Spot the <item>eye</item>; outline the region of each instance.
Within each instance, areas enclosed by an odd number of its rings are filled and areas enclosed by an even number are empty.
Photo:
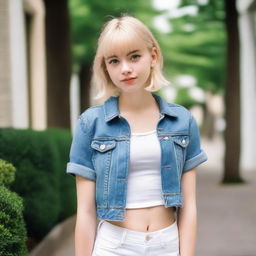
[[[138,60],[141,56],[142,55],[134,54],[136,55],[132,55],[131,58],[134,62],[135,61]]]
[[[111,64],[115,64],[118,63],[118,60],[116,59],[112,59],[107,63]]]

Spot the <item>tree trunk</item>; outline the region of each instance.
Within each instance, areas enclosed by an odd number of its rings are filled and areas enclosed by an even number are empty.
[[[240,47],[239,42],[238,19],[238,13],[236,9],[236,1],[225,0],[226,21],[227,37],[228,42],[227,47],[227,76],[225,98],[225,108],[226,128],[224,136],[225,140],[225,145],[226,149],[225,151],[224,170],[223,183],[239,183],[243,181],[240,176],[239,170],[240,154]]]
[[[211,112],[206,104],[202,104],[203,110],[203,118],[204,122],[203,122],[201,131],[202,135],[208,139],[208,140],[212,140],[214,139],[215,131],[215,117],[213,113]]]
[[[91,65],[87,64],[88,63],[83,63],[83,65],[82,65],[79,73],[80,85],[80,111],[82,112],[90,106],[90,83],[92,74],[91,71]]]
[[[68,0],[44,0],[46,11],[46,41],[47,63],[47,106],[48,116],[47,118],[48,126],[52,127],[69,128],[70,126],[70,102],[69,98],[71,71],[71,51],[70,32],[69,23]]]

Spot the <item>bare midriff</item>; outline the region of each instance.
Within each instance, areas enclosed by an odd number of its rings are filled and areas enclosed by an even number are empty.
[[[176,218],[175,214],[174,207],[170,207],[166,208],[163,204],[158,206],[149,207],[145,208],[127,209],[126,210],[125,221],[113,221],[107,220],[108,222],[117,226],[136,231],[145,232],[151,232],[159,230],[164,228],[170,225],[175,222]]]

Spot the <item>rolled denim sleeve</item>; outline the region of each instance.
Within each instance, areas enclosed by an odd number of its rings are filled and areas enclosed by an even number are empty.
[[[92,162],[92,157],[91,138],[89,130],[86,124],[81,115],[78,119],[76,125],[74,133],[70,150],[70,158],[68,164],[67,162],[67,167],[66,172],[74,176],[79,175],[83,177],[94,181],[96,180],[96,176],[94,168]]]
[[[189,143],[187,147],[186,159],[184,164],[183,173],[188,171],[194,168],[200,164],[206,161],[207,159],[208,158],[206,154],[201,148],[200,138],[200,134],[195,118],[191,115],[190,119],[189,138]]]

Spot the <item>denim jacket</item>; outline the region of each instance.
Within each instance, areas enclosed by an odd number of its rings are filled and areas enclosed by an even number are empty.
[[[130,137],[131,131],[128,123],[120,114],[118,104],[118,97],[111,95],[103,104],[91,107],[82,113],[78,119],[73,137],[70,153],[70,160],[67,164],[67,173],[74,175],[78,175],[96,182],[96,210],[98,218],[115,221],[122,221],[125,217],[125,209],[126,203],[128,168],[130,151]],[[156,94],[152,93],[160,109],[160,117],[156,128],[161,150],[161,164],[160,169],[162,189],[162,195],[165,207],[183,207],[181,183],[181,176],[186,172],[197,166],[208,159],[204,151],[200,147],[200,134],[195,119],[187,109],[179,105],[167,102]]]

